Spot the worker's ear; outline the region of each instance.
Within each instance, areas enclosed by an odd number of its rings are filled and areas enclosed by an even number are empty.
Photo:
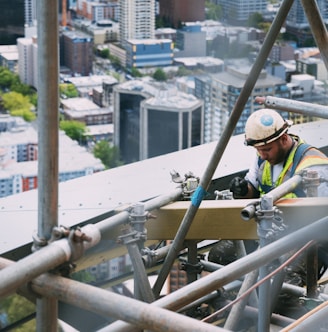
[[[285,133],[280,137],[282,138],[280,138],[282,143],[285,144],[288,142],[288,135],[289,134]]]

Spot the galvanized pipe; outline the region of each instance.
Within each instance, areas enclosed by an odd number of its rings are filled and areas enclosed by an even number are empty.
[[[90,237],[90,242],[71,243],[67,238],[55,241],[40,249],[10,266],[0,271],[0,299],[14,292],[22,285],[30,281],[37,276],[50,270],[72,259],[75,254],[75,249],[81,254],[87,249],[97,244],[100,240],[100,234],[97,228],[94,225],[90,224],[80,230]]]
[[[306,15],[312,32],[317,45],[320,50],[320,54],[325,64],[327,71],[328,69],[328,37],[326,28],[325,24],[322,19],[317,3],[317,1],[313,0],[301,0],[302,5]]]
[[[232,307],[225,323],[224,328],[233,331],[237,328],[238,324],[243,317],[243,312],[247,304],[249,297],[252,294],[248,294],[250,295],[244,297],[237,303]],[[257,280],[258,276],[258,270],[254,270],[247,274],[240,288],[238,293],[237,298],[243,295],[248,289],[254,285]]]
[[[264,196],[268,198],[272,198],[273,203],[274,203],[281,198],[287,194],[293,192],[302,182],[302,176],[297,174],[280,185],[266,194]]]
[[[95,313],[104,317],[113,317],[124,320],[140,328],[160,332],[164,331],[179,332],[183,331],[188,332],[210,332],[227,331],[223,329],[164,309],[124,296],[86,284],[57,276],[44,274],[32,281],[31,286],[32,290],[43,296],[54,297],[59,300]]]
[[[174,311],[176,311],[200,297],[210,293],[218,289],[224,285],[235,280],[267,263],[304,244],[313,239],[322,240],[326,238],[326,230],[328,226],[328,217],[325,217],[282,238],[256,251],[251,253],[244,257],[227,265],[220,269],[170,294],[152,303],[154,305]],[[114,332],[133,331],[133,326],[123,322],[119,321],[110,325],[101,331],[103,332],[107,331]]]
[[[273,45],[284,23],[294,0],[284,0],[280,7],[278,12],[264,41],[257,58],[247,78],[228,120],[221,137],[212,155],[208,165],[202,177],[198,188],[192,197],[191,203],[184,217],[173,241],[173,244],[166,258],[153,288],[155,296],[159,296],[161,290],[170,271],[174,261],[183,245],[183,242],[187,234],[201,202],[211,182],[214,173],[221,159],[225,149],[230,139],[252,91],[263,68]]]
[[[261,104],[264,104],[265,107],[273,109],[278,109],[282,111],[285,111],[304,115],[309,116],[318,117],[328,119],[328,110],[327,106],[317,104],[313,104],[305,102],[271,96],[264,97],[255,97],[255,101]]]
[[[154,297],[152,291],[142,259],[137,243],[133,242],[134,243],[128,243],[127,246],[128,252],[130,256],[134,271],[134,290],[136,299],[140,299],[148,303],[154,302]]]
[[[39,242],[34,244],[38,246],[41,242],[43,246],[50,239],[52,230],[58,223],[58,163],[59,111],[59,45],[58,12],[58,0],[40,0],[37,4],[37,39],[38,49],[37,53],[38,67],[36,68],[38,75],[37,87],[38,95],[38,228],[37,233]],[[55,299],[49,299],[37,298],[37,312],[36,321],[37,331],[57,331],[57,327],[58,305]],[[19,275],[22,272],[16,271]]]

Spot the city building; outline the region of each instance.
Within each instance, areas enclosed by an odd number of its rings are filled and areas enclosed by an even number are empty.
[[[36,38],[17,38],[18,58],[18,74],[22,83],[33,86],[37,89],[38,83],[38,74],[37,57],[38,59],[37,52],[37,42]]]
[[[11,45],[16,44],[16,39],[24,36],[24,1],[20,0],[16,0],[8,1],[2,0],[0,3],[1,20],[0,21],[0,45]]]
[[[36,4],[37,0],[24,0],[24,18],[25,22],[24,29],[24,34],[25,38],[31,38],[36,36],[37,34],[37,17],[36,8],[37,8]]]
[[[200,76],[195,76],[195,96],[200,99],[204,100],[204,143],[208,143],[213,141],[219,139],[222,128],[222,119],[221,113],[219,108],[212,108],[212,80],[211,75],[204,75]]]
[[[77,0],[76,3],[76,13],[78,17],[83,17],[88,20],[92,21],[97,22],[104,20],[112,19],[117,21],[119,17],[119,6],[118,1],[110,1],[102,2],[104,1],[99,1]]]
[[[266,0],[217,0],[216,3],[222,7],[223,20],[229,24],[236,25],[241,25],[243,26],[247,25],[248,20],[251,15],[255,13],[259,13],[263,14],[266,13],[268,1]]]
[[[95,125],[108,124],[113,122],[113,111],[112,107],[108,108],[102,108],[94,103],[89,99],[85,98],[78,97],[76,98],[61,99],[61,112],[65,120],[70,120],[82,122],[88,125]]]
[[[155,38],[158,39],[169,39],[173,41],[171,42],[175,42],[176,40],[176,29],[168,28],[159,28],[155,30]]]
[[[187,22],[204,21],[205,19],[205,0],[159,0],[159,14],[162,19],[166,22],[172,26],[176,28],[180,28],[183,23]]]
[[[176,87],[171,87],[162,83],[150,82],[146,83],[141,81],[133,80],[118,85],[114,87],[114,145],[119,147],[121,156],[125,163],[129,163],[161,155],[195,146],[203,143],[203,102],[192,95],[178,92]]]
[[[112,101],[113,97],[112,95],[113,91],[113,86],[117,84],[118,80],[112,76],[108,75],[93,75],[90,76],[66,77],[63,79],[65,83],[73,84],[79,93],[79,97],[91,99],[100,107],[112,105]]]
[[[67,67],[71,72],[73,76],[87,76],[92,73],[93,65],[93,39],[88,35],[82,32],[78,31],[63,31],[60,37],[60,54],[61,66]]]
[[[292,43],[288,43],[284,42],[284,43],[279,42],[274,44],[270,52],[269,58],[271,62],[277,63],[281,61],[285,61],[294,60],[295,58],[295,47]]]
[[[183,66],[188,69],[193,70],[197,70],[197,69],[201,70],[205,72],[212,73],[220,72],[224,70],[224,61],[220,59],[208,56],[204,57],[185,57],[179,58],[181,57],[175,57],[174,60],[174,64],[176,65]]]
[[[119,35],[119,23],[112,21],[114,20],[105,19],[107,20],[92,21],[84,19],[76,19],[72,21],[72,25],[74,28],[86,33],[92,36],[93,41],[95,45],[100,45],[105,44],[110,42],[114,42],[118,41]]]
[[[17,126],[12,126],[7,118],[8,130],[0,133],[0,197],[4,197],[37,188],[38,164],[38,136],[37,132],[31,125],[15,119]],[[59,139],[59,180],[60,182],[95,173],[105,169],[104,165],[84,148],[80,147],[76,142],[72,140],[60,130]],[[0,117],[0,123],[4,122]]]
[[[218,140],[222,133],[248,75],[250,70],[250,62],[246,59],[236,59],[226,63],[226,70],[220,73],[195,78],[195,95],[199,98],[204,100],[205,106],[205,121],[204,125],[205,141]],[[285,98],[290,98],[290,93],[287,87],[285,80],[269,75],[264,69],[260,75],[245,107],[243,113],[238,122],[235,129],[234,134],[240,134],[244,132],[245,123],[250,114],[262,106],[254,102],[255,96],[265,96],[267,95]]]
[[[296,59],[296,69],[298,73],[302,74],[306,74],[314,76],[316,80],[324,81],[328,80],[328,72],[324,63],[322,59],[321,59],[310,57],[306,58],[302,58]]]
[[[17,45],[0,45],[0,66],[4,67],[8,69],[14,73],[18,73],[18,50]]]
[[[188,23],[181,29],[177,30],[176,42],[174,56],[177,57],[199,57],[206,56],[207,54],[206,36],[206,32],[202,30],[201,25],[196,23]]]
[[[171,40],[165,39],[130,39],[126,41],[126,66],[129,71],[133,68],[158,67],[167,66],[172,65],[173,61],[173,44]]]
[[[119,20],[120,26],[120,42],[123,46],[126,40],[133,39],[154,39],[155,35],[155,0],[120,0],[120,16]]]
[[[291,8],[288,13],[286,21],[286,32],[296,37],[298,41],[298,46],[303,46],[309,42],[309,41],[313,41],[313,36],[309,28],[309,24],[304,10],[302,4],[300,0],[295,0],[293,3]],[[328,17],[328,5],[326,0],[316,0],[316,6],[317,6],[323,21],[327,23]]]

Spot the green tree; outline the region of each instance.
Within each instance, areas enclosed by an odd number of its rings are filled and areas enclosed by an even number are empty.
[[[83,123],[78,121],[70,120],[63,120],[62,122],[61,120],[59,126],[61,130],[63,130],[66,134],[68,136],[72,139],[77,141],[80,143],[84,143],[84,136],[86,132],[86,125]]]
[[[68,98],[71,98],[78,97],[78,92],[74,84],[68,83],[61,83],[60,85],[59,83],[59,88],[60,96],[64,96]]]
[[[134,77],[142,77],[142,76],[141,72],[136,68],[134,66],[131,70],[131,75]]]
[[[158,81],[165,81],[167,80],[167,76],[163,69],[159,68],[157,69],[156,70],[153,75],[153,78]]]
[[[15,75],[8,69],[4,67],[0,67],[0,88],[3,89],[9,89],[14,82],[15,80]]]
[[[219,21],[222,17],[222,10],[221,6],[209,1],[207,1],[205,2],[206,14],[206,19],[211,20]]]
[[[181,76],[179,77],[184,76],[191,75],[192,71],[188,69],[183,66],[179,66],[178,70],[176,74],[176,76]]]
[[[31,104],[29,96],[25,96],[20,93],[13,91],[12,92],[4,93],[2,96],[2,104],[4,109],[9,111],[9,113],[13,116],[18,116],[23,117],[25,121],[33,121],[36,117],[36,116],[31,110],[34,106]]]
[[[249,17],[248,21],[248,25],[249,27],[260,28],[260,24],[264,22],[264,19],[261,13],[256,12],[252,14]]]
[[[95,157],[100,159],[107,169],[113,168],[122,165],[122,163],[120,159],[120,154],[118,148],[114,146],[111,146],[108,141],[102,140],[98,142],[97,142],[93,150],[93,153]]]
[[[99,56],[105,59],[109,59],[110,57],[110,53],[108,48],[106,48],[102,49],[99,53]]]
[[[13,111],[19,109],[30,109],[32,106],[28,97],[14,91],[2,94],[2,101],[3,105],[6,110]]]

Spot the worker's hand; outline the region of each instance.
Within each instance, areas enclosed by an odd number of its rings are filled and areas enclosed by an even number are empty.
[[[248,191],[248,182],[244,179],[240,177],[234,177],[230,183],[230,190],[233,194],[234,197],[239,197],[247,195]]]

